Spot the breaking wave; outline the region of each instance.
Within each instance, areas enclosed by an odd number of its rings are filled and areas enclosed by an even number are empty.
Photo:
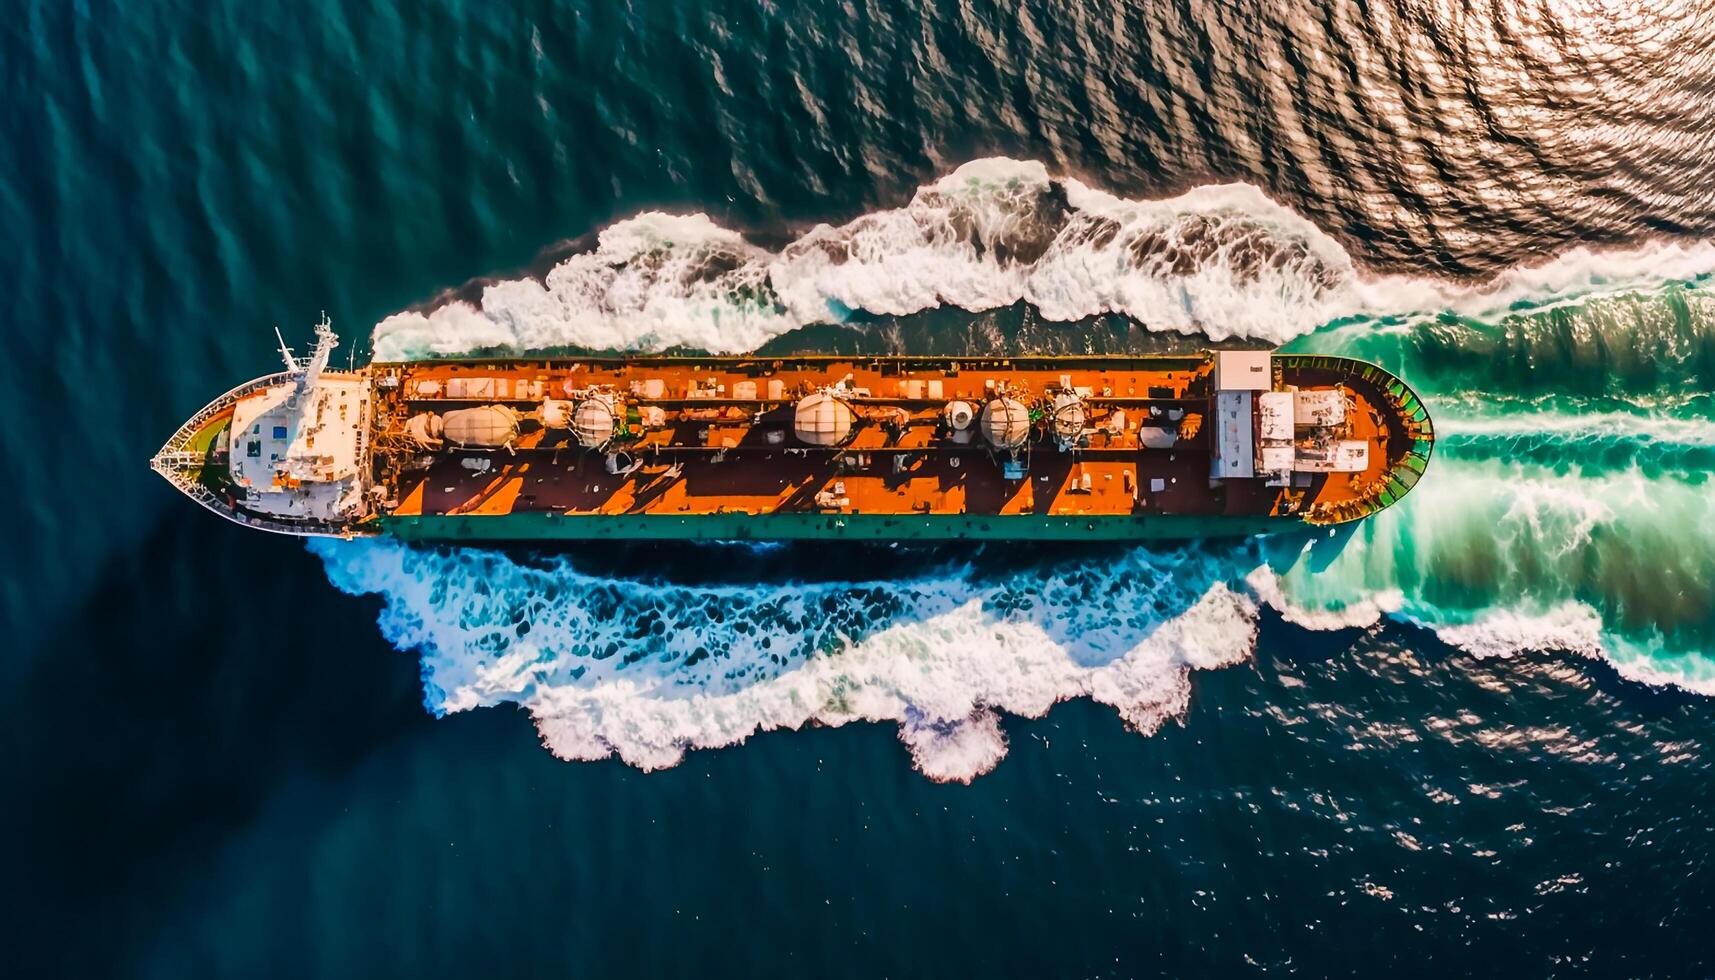
[[[852,721],[894,721],[918,768],[935,779],[967,781],[996,765],[1007,748],[997,712],[1038,717],[1060,699],[1087,696],[1114,707],[1130,726],[1148,734],[1186,707],[1191,670],[1232,664],[1248,656],[1255,633],[1253,603],[1224,578],[1236,565],[1226,554],[1196,549],[1125,554],[1116,561],[1055,565],[987,578],[971,566],[938,576],[859,582],[784,582],[713,587],[585,574],[565,558],[534,564],[482,549],[423,550],[387,542],[313,543],[338,587],[353,593],[379,593],[387,600],[380,626],[391,643],[422,651],[426,705],[437,714],[508,702],[528,707],[548,748],[567,760],[617,756],[645,770],[674,765],[687,749],[731,745],[759,731]]]
[[[1259,593],[1303,625],[1322,625],[1318,617],[1334,617],[1339,623],[1370,622],[1385,614],[1432,629],[1444,641],[1477,654],[1506,655],[1527,651],[1565,651],[1606,658],[1624,675],[1650,684],[1667,683],[1715,695],[1715,494],[1700,475],[1647,476],[1639,469],[1564,472],[1542,466],[1496,459],[1468,460],[1454,454],[1437,460],[1437,478],[1414,491],[1411,506],[1394,507],[1355,528],[1347,539],[1316,541],[1294,560],[1265,565],[1252,580]]]
[[[395,313],[376,326],[372,343],[378,359],[393,360],[503,348],[657,349],[678,346],[718,352],[748,351],[801,326],[848,321],[854,313],[901,315],[944,306],[979,312],[1025,301],[1050,321],[1074,321],[1110,312],[1131,316],[1155,330],[1282,343],[1342,318],[1389,319],[1450,310],[1481,317],[1523,304],[1544,309],[1571,299],[1715,271],[1715,245],[1662,244],[1600,255],[1578,249],[1535,268],[1514,270],[1480,287],[1362,274],[1344,248],[1309,221],[1247,184],[1207,185],[1165,200],[1126,200],[1049,173],[1039,162],[992,158],[973,161],[920,190],[905,207],[872,212],[839,226],[819,225],[775,253],[700,214],[643,213],[602,230],[593,249],[564,259],[541,276],[490,283],[476,305],[459,299],[432,310]]]
[[[399,357],[512,347],[748,349],[805,324],[950,306],[979,310],[1025,301],[1054,321],[1123,312],[1158,330],[1253,338],[1371,359],[1406,377],[1431,405],[1440,438],[1430,473],[1406,501],[1342,534],[1157,550],[1094,549],[1026,564],[1004,547],[962,557],[901,549],[887,572],[811,578],[760,549],[704,545],[693,564],[726,568],[723,581],[688,580],[666,560],[647,573],[484,550],[419,549],[388,541],[312,544],[338,588],[383,597],[382,630],[395,645],[422,653],[426,705],[438,714],[510,702],[528,708],[548,748],[568,760],[614,755],[645,769],[675,764],[688,749],[734,744],[759,731],[860,720],[894,722],[917,767],[934,779],[968,780],[996,765],[1007,750],[1001,713],[1038,716],[1059,700],[1089,696],[1147,734],[1185,710],[1194,671],[1234,665],[1249,657],[1265,606],[1297,629],[1420,628],[1477,657],[1555,651],[1604,659],[1629,678],[1715,695],[1715,335],[1715,248],[1708,243],[1658,243],[1618,252],[1575,251],[1479,285],[1365,275],[1330,237],[1246,185],[1207,186],[1163,202],[1124,201],[1023,162],[983,159],[919,191],[907,206],[816,229],[772,253],[700,216],[641,215],[605,230],[594,250],[562,261],[543,278],[490,284],[480,302],[391,316],[375,329],[378,356]]]

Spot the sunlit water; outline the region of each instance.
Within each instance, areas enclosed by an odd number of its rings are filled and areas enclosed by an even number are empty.
[[[24,6],[1,33],[0,214],[14,325],[1,445],[14,486],[5,681],[14,908],[7,945],[43,972],[185,974],[1075,973],[1446,971],[1474,957],[1515,972],[1705,973],[1715,661],[1715,300],[1715,8],[1573,1],[1529,4],[883,6],[442,4],[271,10],[259,5]],[[1182,350],[1215,340],[1354,354],[1399,372],[1430,402],[1440,439],[1428,477],[1403,503],[1345,535],[1146,549],[640,547],[599,551],[416,549],[380,542],[303,546],[206,521],[141,465],[173,426],[233,380],[269,370],[272,323],[297,334],[325,307],[364,356],[554,348],[992,352]]]

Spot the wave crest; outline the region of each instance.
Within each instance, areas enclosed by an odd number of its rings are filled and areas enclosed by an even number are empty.
[[[644,770],[675,765],[687,749],[731,745],[759,731],[862,720],[895,722],[918,767],[935,779],[966,781],[996,765],[1006,750],[996,711],[1036,717],[1063,699],[1086,696],[1113,707],[1133,728],[1150,733],[1186,707],[1191,670],[1223,667],[1248,657],[1255,639],[1255,603],[1223,578],[1235,565],[1230,555],[1198,549],[1131,552],[1113,564],[1050,566],[986,580],[973,571],[901,582],[777,583],[737,587],[627,581],[586,574],[564,558],[533,565],[494,551],[420,550],[393,541],[316,542],[311,545],[340,589],[383,596],[382,631],[392,643],[422,652],[425,705],[437,715],[513,701],[530,710],[546,746],[567,760],[617,756]]]
[[[846,322],[854,314],[905,315],[943,306],[978,312],[1026,302],[1049,321],[1070,322],[1109,313],[1128,315],[1153,330],[1281,344],[1339,320],[1370,327],[1451,315],[1491,319],[1528,309],[1537,313],[1672,281],[1703,281],[1715,274],[1715,244],[1662,242],[1601,253],[1582,248],[1478,283],[1363,273],[1345,249],[1313,223],[1246,183],[1207,185],[1166,200],[1128,200],[1049,173],[1039,161],[976,159],[918,191],[905,206],[868,213],[842,225],[820,224],[774,253],[701,214],[644,213],[604,228],[594,249],[562,260],[540,278],[491,282],[476,305],[460,299],[429,311],[400,312],[378,323],[371,338],[378,359],[453,355],[492,348],[654,350],[681,346],[714,352],[747,351],[801,326]]]
[[[840,226],[821,224],[773,254],[701,215],[640,214],[602,230],[595,249],[563,260],[542,277],[488,284],[478,305],[460,300],[431,311],[398,313],[377,324],[372,341],[378,358],[390,360],[461,353],[483,348],[659,349],[683,345],[710,351],[748,351],[798,326],[845,321],[854,311],[897,316],[946,305],[978,312],[1027,301],[1050,320],[1069,321],[1111,312],[1131,315],[1156,329],[1282,342],[1350,309],[1356,275],[1349,255],[1311,223],[1246,184],[1208,186],[1162,201],[1126,201],[1049,174],[1039,162],[994,158],[974,161],[918,191],[906,206],[869,213]]]

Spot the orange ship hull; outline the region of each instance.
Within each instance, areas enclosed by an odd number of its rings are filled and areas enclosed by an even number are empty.
[[[1280,487],[1260,478],[1211,480],[1215,444],[1213,356],[1087,357],[938,358],[870,357],[523,359],[378,364],[369,369],[386,383],[378,445],[399,444],[401,429],[412,416],[498,402],[526,410],[540,401],[605,390],[627,405],[628,417],[615,420],[616,438],[599,450],[580,445],[570,430],[526,425],[503,447],[473,450],[484,457],[474,469],[469,445],[427,457],[399,452],[377,477],[396,494],[376,522],[387,532],[418,539],[661,538],[1077,539],[1190,538],[1339,523],[1372,514],[1410,489],[1427,461],[1432,435],[1428,416],[1403,383],[1372,366],[1339,358],[1275,356],[1273,387],[1343,391],[1350,406],[1339,436],[1369,447],[1359,472],[1304,474]],[[949,403],[978,407],[1005,391],[1031,411],[1030,432],[1023,446],[1003,453],[979,432],[958,433],[948,421]],[[834,384],[851,415],[850,430],[835,445],[810,445],[794,427],[794,406]],[[1052,439],[1051,392],[1079,393],[1083,431],[1076,439]]]
[[[297,535],[392,534],[413,539],[498,540],[626,538],[721,539],[1105,539],[1194,538],[1337,524],[1371,515],[1406,494],[1427,466],[1434,435],[1426,410],[1404,383],[1371,364],[1337,357],[1230,352],[1175,356],[1006,357],[559,357],[378,363],[350,373],[324,369],[334,339],[323,323],[315,362],[287,360],[288,371],[243,384],[193,416],[155,457],[153,467],[208,510],[251,527]]]

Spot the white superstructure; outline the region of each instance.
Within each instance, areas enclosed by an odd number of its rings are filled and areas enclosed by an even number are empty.
[[[281,344],[288,371],[283,382],[236,402],[229,435],[231,481],[245,510],[286,519],[330,523],[346,522],[362,516],[367,479],[371,395],[369,379],[364,375],[326,371],[329,354],[338,342],[326,319],[317,326],[316,345],[309,358],[298,360]]]
[[[1272,356],[1266,352],[1222,352],[1215,354],[1215,433],[1210,475],[1214,481],[1263,475],[1271,486],[1284,487],[1294,483],[1294,474],[1335,473],[1363,473],[1369,466],[1368,443],[1346,437],[1350,394],[1342,385],[1326,389],[1273,388]]]

